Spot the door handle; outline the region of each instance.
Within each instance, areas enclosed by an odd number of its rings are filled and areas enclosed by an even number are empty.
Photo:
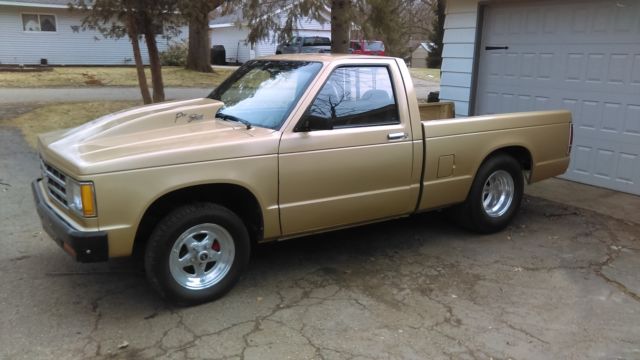
[[[406,133],[402,132],[397,132],[399,133],[392,133],[388,134],[388,140],[393,141],[402,140],[406,139],[408,135]]]
[[[487,46],[486,45],[485,50],[489,51],[494,50],[507,50],[510,48],[507,46]]]

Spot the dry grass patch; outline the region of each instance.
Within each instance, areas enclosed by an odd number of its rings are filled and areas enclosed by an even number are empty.
[[[138,86],[137,75],[134,67],[55,67],[52,71],[40,72],[0,72],[0,87],[33,88],[60,87],[84,87],[107,86]],[[162,68],[164,87],[197,87],[212,88],[218,85],[232,73],[235,69],[215,69],[215,73],[203,73],[186,70],[181,67],[170,67],[166,66]],[[147,81],[151,81],[150,69],[146,69]]]
[[[418,68],[409,68],[412,77],[415,78],[431,81],[435,81],[439,82],[441,80],[440,75],[440,69]]]
[[[68,103],[49,105],[44,105],[10,120],[0,121],[0,125],[14,126],[20,129],[29,145],[35,148],[37,144],[37,135],[41,133],[75,127],[104,115],[141,104],[140,102],[126,101],[118,101],[114,102],[100,102]]]

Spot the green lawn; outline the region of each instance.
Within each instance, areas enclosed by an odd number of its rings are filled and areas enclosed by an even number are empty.
[[[424,80],[435,81],[439,82],[441,80],[440,77],[440,69],[418,68],[409,68],[412,77]]]
[[[138,86],[137,75],[134,67],[55,67],[52,71],[40,72],[0,72],[0,87],[35,88],[58,87],[75,87],[126,86]],[[215,69],[215,73],[203,73],[186,70],[181,67],[170,67],[166,66],[162,68],[164,87],[200,87],[211,88],[217,86],[232,73],[235,69]],[[146,69],[147,79],[150,84],[151,78],[149,69]]]
[[[123,86],[138,87],[136,69],[132,67],[55,67],[52,71],[42,72],[0,72],[0,87],[15,88],[82,87]],[[233,68],[215,69],[215,73],[202,73],[186,70],[181,67],[172,67],[164,66],[163,71],[163,79],[165,87],[200,87],[209,88],[217,86],[233,72]],[[440,69],[410,68],[412,77],[432,81],[440,81]],[[147,81],[151,79],[149,70],[147,68]]]
[[[126,101],[120,101],[106,102],[93,102],[71,103],[44,105],[24,114],[12,119],[6,120],[0,120],[0,125],[18,127],[24,135],[26,140],[32,147],[36,147],[38,134],[62,129],[75,127],[104,115],[141,104],[140,102]]]

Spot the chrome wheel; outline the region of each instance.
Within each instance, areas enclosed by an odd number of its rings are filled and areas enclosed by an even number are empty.
[[[509,209],[513,201],[515,190],[513,177],[506,171],[502,170],[497,170],[488,177],[484,185],[482,193],[482,200],[484,212],[490,217],[496,218],[504,215]]]
[[[195,225],[182,233],[175,242],[169,256],[169,269],[174,280],[181,286],[188,289],[197,290],[206,289],[220,282],[227,274],[231,268],[235,255],[235,247],[233,238],[227,230],[220,225],[209,223]]]

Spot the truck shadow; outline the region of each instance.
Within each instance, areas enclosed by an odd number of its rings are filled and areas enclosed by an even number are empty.
[[[445,246],[453,239],[465,240],[473,235],[457,228],[440,212],[432,212],[394,220],[278,242],[259,244],[254,248],[248,268],[236,286],[240,291],[233,290],[223,298],[240,296],[248,290],[263,286],[266,291],[275,283],[293,281],[299,274],[322,269],[331,273],[331,269],[348,268],[365,268],[371,266],[372,259],[393,257],[401,259],[434,246]],[[147,283],[142,264],[134,259],[122,259],[103,264],[73,264],[71,271],[46,273],[47,277],[53,278],[58,284],[68,288],[68,293],[87,292],[93,295],[90,306],[93,312],[99,307],[98,303],[114,305],[120,303],[136,304],[134,308],[149,316],[160,311],[173,309],[173,305],[162,301]],[[140,313],[125,310],[128,315],[140,317]],[[123,311],[128,305],[117,311]],[[59,281],[64,277],[67,281]]]
[[[456,227],[442,212],[429,212],[405,218],[398,219],[320,234],[307,236],[284,241],[262,244],[258,245],[254,252],[250,266],[252,270],[277,263],[283,266],[294,266],[298,262],[318,261],[330,263],[332,260],[349,258],[353,261],[366,260],[371,257],[384,256],[390,251],[395,252],[409,252],[416,251],[426,243],[452,237],[468,237],[470,234]]]
[[[148,284],[142,264],[131,259],[118,260],[102,264],[82,264],[70,263],[65,254],[58,254],[60,261],[54,258],[49,268],[63,267],[63,271],[49,271],[45,275],[56,288],[57,301],[71,304],[71,309],[84,316],[108,317],[112,321],[135,319],[139,321],[148,321],[185,312],[190,313],[192,309],[213,309],[218,306],[252,306],[257,299],[268,297],[273,300],[282,289],[299,288],[301,281],[312,288],[320,288],[328,284],[338,284],[349,291],[357,291],[378,272],[401,279],[407,276],[397,270],[404,264],[414,263],[423,268],[434,268],[453,266],[459,249],[480,246],[483,240],[492,241],[492,236],[486,237],[464,231],[456,226],[441,212],[432,212],[399,219],[279,242],[258,245],[254,250],[247,270],[233,290],[219,300],[191,308],[178,307],[162,300]],[[79,299],[79,292],[85,295]]]

